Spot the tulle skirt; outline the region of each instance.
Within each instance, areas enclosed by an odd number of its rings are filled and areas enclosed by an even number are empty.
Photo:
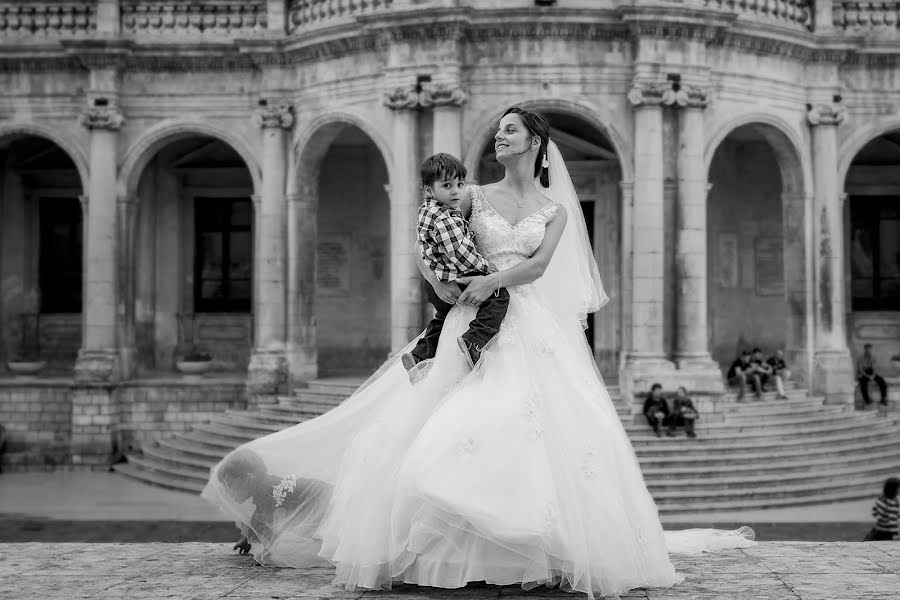
[[[446,588],[463,587],[468,581],[522,585],[525,589],[545,584],[594,595],[611,595],[639,587],[668,587],[682,581],[669,559],[669,550],[685,553],[752,545],[752,532],[701,530],[664,533],[632,448],[594,363],[579,322],[563,323],[545,308],[533,285],[510,289],[510,306],[500,332],[473,372],[469,370],[455,341],[474,316],[475,308],[456,306],[447,317],[437,353],[426,376],[412,386],[397,356],[390,360],[349,399],[325,415],[249,443],[236,452],[248,450],[261,457],[270,478],[286,477],[294,502],[276,506],[267,498],[239,498],[214,468],[203,495],[233,516],[239,525],[255,534],[254,555],[262,564],[298,567],[324,563],[336,566],[335,584],[353,588],[387,589],[396,581]],[[272,512],[264,527],[259,512]]]

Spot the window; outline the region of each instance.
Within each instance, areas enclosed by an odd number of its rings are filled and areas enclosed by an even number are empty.
[[[251,307],[252,249],[252,202],[246,198],[196,198],[195,203],[195,248],[194,293],[196,312],[249,312]]]
[[[857,310],[900,310],[900,197],[851,197],[851,228],[849,252],[851,271],[852,309]]]
[[[76,198],[40,198],[39,203],[39,263],[40,313],[79,313],[82,309],[82,249],[83,231],[81,202]]]

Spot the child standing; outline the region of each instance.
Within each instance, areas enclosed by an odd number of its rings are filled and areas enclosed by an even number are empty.
[[[425,197],[418,214],[417,237],[424,264],[443,282],[453,282],[464,276],[485,275],[495,271],[490,264],[477,250],[470,229],[460,209],[461,196],[466,192],[466,167],[456,158],[444,152],[427,158],[421,166],[421,180]],[[482,303],[468,329],[457,341],[470,367],[474,368],[486,346],[496,335],[508,308],[509,298],[507,290],[498,286],[498,291]],[[430,285],[426,285],[426,294],[436,313],[422,337],[412,351],[403,355],[402,362],[412,380],[416,379],[413,369],[416,365],[434,357],[445,318],[454,305],[441,300]]]
[[[900,478],[888,478],[884,484],[883,495],[877,499],[872,509],[872,514],[876,519],[876,524],[865,540],[870,541],[895,540],[898,535],[898,520],[900,520],[900,504],[897,499],[898,491],[900,487]]]

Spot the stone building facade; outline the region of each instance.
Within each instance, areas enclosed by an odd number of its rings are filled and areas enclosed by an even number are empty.
[[[5,380],[0,412],[13,440],[26,440],[41,455],[52,445],[62,464],[101,464],[124,443],[223,408],[266,399],[289,386],[327,374],[370,371],[419,332],[427,316],[411,246],[418,202],[418,163],[436,150],[463,157],[473,181],[488,183],[498,176],[491,143],[500,115],[513,104],[545,113],[578,189],[611,303],[594,317],[589,334],[601,371],[627,394],[654,381],[714,393],[722,390],[722,371],[742,347],[784,348],[798,380],[835,402],[849,402],[853,392],[852,359],[863,342],[872,342],[881,365],[900,350],[900,58],[897,4],[816,0],[632,2],[609,0],[46,0],[0,3],[0,147],[3,157],[0,250],[0,352],[4,360],[35,353],[50,362],[48,380]],[[174,361],[193,350],[209,352],[221,386],[214,401],[204,401],[202,387],[174,375]],[[155,397],[156,409],[133,409]],[[175,397],[180,409],[158,408]]]

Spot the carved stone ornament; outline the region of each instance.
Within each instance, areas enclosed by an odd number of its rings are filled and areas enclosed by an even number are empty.
[[[115,107],[105,106],[99,107],[93,106],[88,108],[82,115],[80,121],[83,126],[89,129],[99,129],[115,131],[119,130],[124,123],[124,116]]]
[[[810,125],[838,125],[844,121],[845,117],[845,108],[836,102],[831,104],[807,105],[807,118]]]
[[[468,97],[467,93],[459,87],[452,87],[445,85],[436,85],[425,88],[418,96],[419,106],[426,108],[432,106],[460,106],[464,104]]]
[[[419,96],[414,87],[399,87],[385,95],[385,105],[393,110],[412,109],[416,108],[419,103]]]
[[[705,91],[698,87],[687,85],[681,85],[678,91],[675,92],[675,104],[680,107],[687,108],[706,108],[709,104],[709,100]]]
[[[655,82],[653,83],[639,84],[635,84],[628,93],[627,97],[633,106],[640,106],[673,105],[676,101],[675,93],[670,82]]]
[[[263,128],[282,128],[286,129],[291,127],[293,123],[293,109],[291,105],[285,104],[279,104],[274,106],[264,107],[258,109],[254,112],[253,119],[257,126]]]

